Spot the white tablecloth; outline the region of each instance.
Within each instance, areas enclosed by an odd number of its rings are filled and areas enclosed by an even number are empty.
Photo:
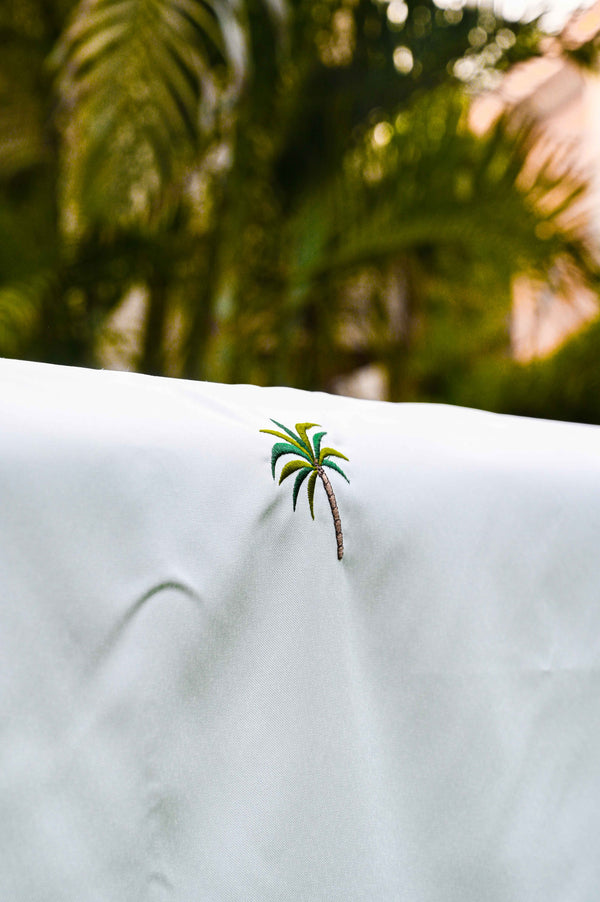
[[[596,902],[600,894],[600,428],[511,418],[451,407],[365,402],[280,388],[216,385],[5,361],[0,366],[0,899],[10,902],[518,902]],[[293,475],[282,483],[271,476],[272,419],[292,428],[297,423],[320,423],[351,484],[331,469],[346,551],[339,562],[329,499],[318,480],[312,521],[305,486],[292,509]]]

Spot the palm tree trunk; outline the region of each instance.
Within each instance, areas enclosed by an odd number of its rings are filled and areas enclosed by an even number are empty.
[[[342,559],[344,551],[342,530],[341,525],[341,521],[334,492],[329,479],[322,466],[318,466],[317,471],[323,483],[330,505],[334,522],[337,545],[337,554],[338,560]]]
[[[143,346],[138,367],[139,372],[151,375],[164,375],[165,353],[165,335],[168,311],[168,288],[166,280],[160,273],[155,273],[148,281],[148,287],[149,293],[144,332]]]

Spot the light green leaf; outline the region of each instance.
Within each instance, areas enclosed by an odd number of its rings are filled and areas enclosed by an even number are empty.
[[[319,426],[321,424],[311,423],[296,423],[296,429],[299,435],[308,448],[310,448],[312,454],[312,447],[310,441],[307,434],[307,430],[311,428]]]
[[[283,468],[281,472],[279,481],[279,485],[292,473],[302,468],[306,468],[306,464],[305,461],[296,460],[288,462]]]
[[[265,429],[261,429],[260,432],[272,435],[279,438],[284,439],[286,442],[296,446],[302,453],[306,453],[306,448],[297,440],[287,436],[286,434],[273,430]]]
[[[286,434],[291,438],[289,439],[298,442],[303,442],[302,438],[289,429],[285,426],[277,421],[271,419],[271,421],[284,430]],[[312,456],[312,448],[310,442],[306,441],[303,445],[306,451],[308,451]]]
[[[319,459],[319,463],[322,464],[325,458],[333,456],[349,461],[349,458],[340,452],[330,447],[327,447],[320,450]]]

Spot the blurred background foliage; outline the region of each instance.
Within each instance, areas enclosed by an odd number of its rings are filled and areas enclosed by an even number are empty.
[[[597,323],[549,359],[522,367],[510,359],[511,282],[519,272],[543,279],[556,272],[557,260],[596,291],[598,270],[573,216],[565,216],[586,188],[579,178],[543,165],[532,179],[522,176],[535,136],[535,124],[502,118],[480,136],[467,123],[471,95],[495,85],[501,71],[540,52],[540,24],[506,22],[486,8],[441,7],[425,0],[3,0],[0,17],[0,354],[63,364],[122,367],[153,374],[353,393],[358,373],[375,374],[377,395],[392,400],[444,401],[525,414],[600,422],[597,355],[600,333]]]

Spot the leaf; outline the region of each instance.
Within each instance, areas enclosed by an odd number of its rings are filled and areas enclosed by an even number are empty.
[[[289,435],[292,440],[297,443],[303,441],[301,437],[297,435],[285,426],[277,421],[272,419],[271,421],[284,430],[287,435]],[[312,448],[309,442],[307,441],[301,446],[312,455]]]
[[[554,154],[548,180],[541,169],[532,180],[531,166],[525,164],[532,146],[531,129],[520,137],[501,120],[490,133],[477,137],[465,126],[465,89],[447,84],[417,95],[400,115],[405,127],[382,148],[375,151],[369,137],[349,154],[338,176],[303,199],[307,214],[298,221],[301,235],[318,205],[324,235],[317,253],[308,258],[297,255],[292,284],[302,290],[307,303],[314,303],[319,287],[344,274],[348,275],[374,265],[380,268],[407,260],[407,272],[418,272],[423,247],[436,247],[431,260],[441,269],[437,253],[449,254],[455,259],[484,261],[497,272],[486,278],[499,284],[516,272],[532,269],[538,272],[553,271],[558,249],[588,278],[593,277],[594,267],[580,265],[576,258],[581,241],[571,223],[575,223],[578,193],[576,176],[559,174]],[[550,218],[557,231],[555,241],[541,240],[535,234],[536,225]],[[470,294],[475,278],[466,265],[461,272],[462,290]],[[550,203],[549,190],[557,187],[556,197],[567,206],[568,215],[563,215]],[[429,125],[435,120],[438,135],[433,141]],[[425,272],[417,277],[427,293]],[[374,176],[364,178],[372,166]]]
[[[318,459],[319,457],[321,443],[322,439],[327,433],[325,432],[316,433],[313,437],[313,441],[315,458]]]
[[[304,461],[297,460],[286,463],[281,472],[279,481],[279,485],[292,473],[302,468],[306,468]]]
[[[295,512],[298,494],[302,484],[308,475],[308,474],[312,472],[316,473],[315,468],[308,467],[304,467],[304,469],[299,472],[296,478],[293,491],[293,508]]]
[[[272,447],[271,458],[272,476],[275,478],[275,466],[279,457],[289,454],[301,454],[311,464],[313,463],[312,458],[304,450],[300,449],[296,446],[289,443],[277,443]]]
[[[316,480],[318,475],[316,469],[310,476],[307,488],[311,516],[314,521],[314,497]]]
[[[327,447],[320,451],[319,459],[319,463],[322,464],[325,458],[333,456],[349,461],[349,458],[340,452],[335,449]]]
[[[345,474],[341,468],[335,463],[330,461],[324,460],[322,464],[323,467],[327,467],[332,469],[340,473],[347,482],[350,483],[350,481]]]
[[[71,164],[69,191],[76,195],[78,205],[87,221],[118,223],[148,220],[159,213],[204,140],[204,126],[221,101],[215,90],[216,72],[231,89],[229,99],[239,92],[246,65],[246,40],[238,9],[231,3],[206,0],[81,0],[51,59],[58,72],[58,91],[68,125],[64,135]]]
[[[298,440],[290,438],[283,433],[274,430],[264,429],[260,429],[259,432],[269,434],[281,438],[290,443],[294,445],[304,453],[307,451],[302,444]]]
[[[296,423],[296,429],[299,435],[308,448],[310,448],[312,454],[312,447],[309,439],[307,434],[307,430],[313,427],[319,426],[321,424],[311,423]]]
[[[187,20],[198,30],[200,34],[205,33],[216,45],[219,41],[218,26],[214,19],[210,14],[209,9],[195,0],[178,0],[173,6],[173,13]]]

